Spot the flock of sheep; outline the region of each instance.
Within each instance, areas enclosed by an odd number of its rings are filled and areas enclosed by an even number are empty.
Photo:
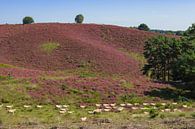
[[[98,114],[104,112],[120,112],[126,109],[133,110],[143,110],[144,112],[144,114],[149,114],[148,110],[150,109],[154,109],[158,110],[162,112],[181,112],[183,111],[177,108],[172,109],[168,108],[161,109],[163,108],[158,108],[156,103],[145,103],[141,104],[137,103],[131,104],[133,103],[120,104],[118,105],[115,103],[112,104],[95,104],[96,109],[92,110],[88,110],[88,113],[91,114]],[[55,105],[55,108],[60,111],[59,112],[60,114],[64,114],[66,113],[71,114],[75,112],[70,110],[69,109],[70,105]],[[16,109],[14,109],[13,105],[7,105],[5,107],[8,113],[10,113],[14,114],[16,111]],[[30,105],[23,105],[23,107],[27,109],[33,107]],[[180,105],[182,109],[183,108],[190,108],[189,106],[185,105]],[[80,105],[80,108],[83,109],[87,108],[87,106],[85,105]],[[42,108],[45,106],[41,105],[36,105],[36,108]],[[83,117],[82,116],[81,121],[86,121],[87,119],[87,117]],[[166,107],[167,103],[160,103],[160,105]],[[175,103],[170,103],[173,105],[177,106],[179,104]],[[1,108],[5,105],[1,104],[0,107]]]

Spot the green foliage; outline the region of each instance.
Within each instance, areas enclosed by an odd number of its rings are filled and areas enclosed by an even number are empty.
[[[23,18],[23,24],[30,24],[34,23],[34,19],[31,17],[27,16]]]
[[[148,74],[148,72],[151,72],[151,77],[158,80],[162,80],[164,81],[169,80],[171,75],[171,71],[174,66],[175,62],[177,62],[178,56],[181,55],[182,45],[180,40],[177,40],[173,38],[170,38],[162,36],[159,36],[152,38],[147,41],[144,47],[144,55],[147,60],[148,64],[144,66],[144,74]]]
[[[49,54],[51,53],[60,46],[60,44],[55,42],[48,42],[41,45],[41,50],[46,53]]]
[[[157,110],[153,109],[151,109],[149,113],[150,117],[150,118],[154,118],[158,116],[159,114],[159,112]]]
[[[140,30],[149,31],[151,29],[145,24],[143,23],[139,25],[138,28]]]
[[[120,101],[127,103],[143,103],[143,99],[139,97],[135,94],[130,94],[128,95],[124,95],[120,96]]]
[[[81,23],[79,24],[83,23],[84,19],[84,16],[81,14],[77,15],[75,18],[75,22],[77,23]]]

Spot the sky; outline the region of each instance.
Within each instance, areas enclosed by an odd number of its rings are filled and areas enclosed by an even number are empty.
[[[21,24],[24,16],[32,16],[37,23],[57,22],[68,23],[73,23],[74,19],[77,14],[83,14],[85,18],[85,23],[108,24],[123,26],[137,26],[142,23],[147,24],[150,28],[154,29],[173,30],[185,30],[193,23],[195,23],[195,0],[0,0],[0,24],[6,24],[4,23],[13,24]]]

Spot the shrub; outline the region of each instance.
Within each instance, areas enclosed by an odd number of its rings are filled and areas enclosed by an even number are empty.
[[[149,31],[150,30],[148,26],[147,25],[143,23],[144,24],[140,24],[138,27],[139,30]]]
[[[151,109],[149,113],[150,117],[150,118],[154,118],[158,116],[159,114],[159,112],[157,110],[153,109]]]
[[[75,18],[75,22],[78,23],[83,23],[84,19],[84,16],[81,14],[77,15]]]
[[[34,23],[34,19],[31,17],[27,16],[23,18],[23,24],[30,24]]]

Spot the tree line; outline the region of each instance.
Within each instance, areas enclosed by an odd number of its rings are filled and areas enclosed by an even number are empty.
[[[172,38],[165,36],[160,36],[154,37],[146,41],[144,48],[144,55],[147,60],[147,64],[145,65],[143,69],[143,73],[151,77],[151,78],[165,82],[168,81],[168,82],[173,81],[177,81],[195,84],[195,24],[194,24],[188,28],[183,37],[179,38]]]

